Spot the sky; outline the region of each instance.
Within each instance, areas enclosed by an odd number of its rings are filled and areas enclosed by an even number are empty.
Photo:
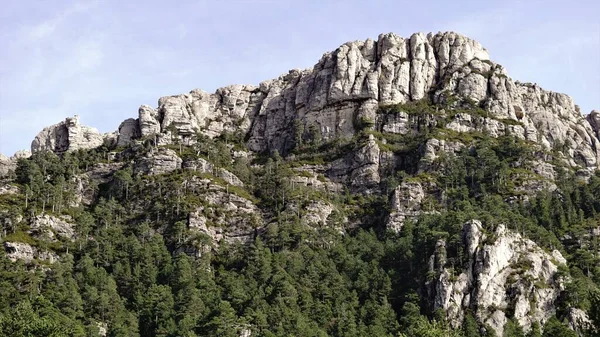
[[[405,38],[416,32],[455,31],[479,41],[489,51],[492,60],[503,65],[513,79],[538,84],[545,89],[570,94],[585,113],[600,107],[600,0],[542,1],[424,1],[280,0],[232,1],[76,0],[72,1],[28,0],[12,1],[4,0],[0,15],[0,153],[10,156],[19,149],[29,149],[31,141],[41,129],[78,113],[83,124],[95,127],[102,132],[114,131],[125,118],[137,118],[137,110],[141,104],[156,106],[159,97],[189,92],[196,87],[212,93],[216,88],[232,84],[257,84],[285,73],[290,69],[311,67],[327,52],[348,41],[374,39],[381,33],[393,32]]]

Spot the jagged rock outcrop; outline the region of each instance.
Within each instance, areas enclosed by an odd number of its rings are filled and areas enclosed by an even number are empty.
[[[0,178],[7,176],[9,172],[14,171],[16,167],[16,163],[9,158],[2,154],[0,154]]]
[[[31,157],[31,152],[27,150],[20,150],[16,152],[15,153],[11,158],[16,159],[14,160],[21,159],[25,159]]]
[[[578,334],[578,335],[583,336],[585,332],[591,329],[595,329],[594,325],[592,321],[589,317],[586,312],[580,309],[571,307],[568,311],[566,315],[566,319],[570,328]]]
[[[567,263],[560,253],[555,250],[550,254],[541,249],[532,241],[500,225],[491,233],[485,232],[480,221],[475,220],[465,223],[463,230],[463,244],[469,261],[460,274],[456,275],[445,266],[445,243],[438,242],[432,271],[437,273],[436,279],[432,282],[433,308],[445,310],[452,325],[458,328],[462,323],[466,310],[471,310],[480,322],[487,324],[496,331],[497,335],[501,336],[510,312],[526,331],[530,329],[533,322],[543,323],[554,314],[554,304],[563,287],[563,280],[557,277],[558,265]],[[530,304],[533,298],[536,303],[535,307]]]
[[[335,182],[344,183],[351,187],[373,187],[379,184],[381,179],[379,174],[380,160],[380,154],[381,152],[377,143],[372,135],[370,135],[368,141],[363,145],[341,158],[332,163],[326,175]]]
[[[390,209],[391,209],[387,222],[386,227],[391,230],[396,232],[400,232],[406,220],[415,220],[421,213],[422,203],[425,196],[425,192],[421,183],[414,181],[402,182],[394,191],[392,196]]]
[[[124,163],[120,162],[113,163],[99,163],[87,169],[86,172],[74,177],[76,184],[75,198],[73,206],[78,206],[81,204],[88,206],[94,201],[98,193],[98,189],[99,185],[104,184],[112,180],[113,174],[124,166]]]
[[[218,168],[206,160],[201,158],[191,160],[187,160],[183,162],[182,167],[189,170],[212,174],[222,179],[229,184],[242,187],[244,186],[244,183],[236,176],[232,173],[222,168]]]
[[[319,227],[326,226],[329,217],[335,209],[335,207],[329,203],[321,200],[311,201],[304,209],[305,215],[300,220],[306,225],[316,226]]]
[[[19,192],[19,187],[11,184],[1,184],[0,182],[0,195],[7,194],[18,194]]]
[[[34,237],[42,239],[55,240],[55,236],[59,236],[72,241],[75,237],[75,225],[69,222],[71,219],[63,217],[63,219],[46,214],[42,215],[38,215],[31,221],[29,233]]]
[[[441,156],[446,156],[456,154],[466,146],[462,143],[457,141],[453,141],[441,140],[433,138],[426,141],[421,148],[422,155],[418,164],[418,172],[425,172],[429,170],[434,162]]]
[[[586,116],[586,120],[588,121],[595,133],[597,138],[600,139],[600,111],[596,110],[593,110],[590,114]]]
[[[335,193],[340,193],[343,189],[343,185],[332,181],[324,175],[327,171],[326,167],[319,165],[305,165],[294,169],[298,174],[290,177],[290,183],[294,186],[303,186]]]
[[[118,130],[117,146],[125,146],[131,143],[133,140],[141,137],[140,124],[138,119],[131,118],[122,122],[119,127]]]
[[[79,118],[77,115],[70,118],[66,118],[64,121],[43,129],[35,138],[31,144],[31,152],[46,151],[52,151],[59,153],[81,149],[86,149],[95,148],[101,146],[104,141],[103,137],[96,129],[81,125],[79,122]]]
[[[7,157],[0,153],[0,178],[8,176],[10,172],[14,171],[16,168],[18,159],[23,158],[28,158],[31,156],[31,152],[24,150],[20,150],[15,153],[12,157]]]
[[[139,118],[138,119],[140,132],[142,136],[147,136],[157,134],[160,132],[160,122],[157,120],[159,119],[158,112],[149,106],[147,105],[142,105],[139,109],[138,114]]]
[[[190,213],[188,219],[188,226],[190,231],[200,233],[207,235],[212,245],[217,245],[222,240],[229,243],[238,242],[246,243],[251,241],[256,235],[258,230],[263,226],[263,222],[261,212],[252,201],[237,195],[228,191],[226,187],[217,185],[209,179],[201,179],[193,182],[194,184],[207,186],[205,190],[201,195],[203,202],[206,206],[201,206],[193,212]]]
[[[56,262],[59,258],[57,254],[51,251],[43,250],[26,243],[5,241],[3,244],[7,257],[13,262],[20,260],[26,263],[30,263],[36,260],[42,260],[47,262],[52,263]]]
[[[139,174],[156,175],[171,172],[181,168],[182,160],[175,151],[165,148],[159,148],[157,149],[153,149],[142,158],[135,163],[134,170],[134,174]]]
[[[139,108],[139,127],[142,136],[160,134],[161,138],[169,138],[171,133],[175,133],[185,141],[193,140],[197,131],[202,130],[203,134],[213,137],[221,134],[225,131],[236,132],[249,129],[251,122],[250,118],[255,112],[258,90],[255,86],[233,85],[216,90],[216,94],[210,94],[200,90],[194,90],[187,94],[163,97],[159,99],[157,110],[145,105]]]
[[[407,39],[392,33],[381,35],[375,40],[349,42],[326,54],[309,70],[293,70],[278,78],[262,82],[258,85],[233,85],[218,89],[212,94],[197,89],[185,94],[160,98],[156,109],[146,105],[140,107],[137,119],[126,120],[120,127],[116,144],[123,145],[137,138],[153,135],[159,144],[168,144],[176,140],[185,144],[195,143],[197,131],[213,138],[226,132],[246,134],[248,148],[257,152],[278,150],[283,155],[296,146],[297,139],[318,137],[324,141],[352,138],[361,129],[356,122],[380,120],[377,113],[380,106],[429,98],[435,103],[447,103],[450,96],[467,100],[486,110],[486,116],[474,116],[462,113],[456,114],[448,123],[448,128],[457,132],[483,132],[493,137],[508,134],[537,143],[547,149],[559,148],[565,151],[567,164],[590,169],[597,167],[600,160],[600,142],[598,138],[598,113],[594,112],[585,119],[569,96],[544,90],[535,84],[521,83],[508,77],[503,67],[491,61],[487,50],[477,42],[453,32],[433,34],[416,33]],[[102,145],[99,134],[79,125],[76,118],[67,120],[41,132],[31,146],[34,151],[46,149],[61,152],[72,149]],[[410,116],[403,112],[384,123],[382,131],[403,134],[415,128],[407,124]],[[372,183],[379,181],[374,169],[364,162],[365,168],[358,168],[351,179],[365,179]],[[371,144],[361,159],[370,160],[376,146]],[[298,138],[296,126],[301,126],[302,134]]]

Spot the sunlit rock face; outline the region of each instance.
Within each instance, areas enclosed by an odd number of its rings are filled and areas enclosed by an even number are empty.
[[[79,124],[79,116],[74,116],[54,125],[45,128],[36,136],[31,145],[31,152],[48,151],[59,153],[81,149],[89,149],[101,146],[104,142],[103,136],[94,128],[89,127]]]
[[[436,279],[430,283],[434,308],[445,310],[451,323],[456,327],[460,327],[468,309],[482,322],[489,325],[501,337],[504,326],[508,320],[507,312],[514,312],[514,317],[527,332],[535,321],[543,323],[554,314],[554,304],[563,289],[563,280],[557,276],[558,266],[567,262],[558,250],[547,253],[535,243],[508,229],[500,224],[492,234],[483,230],[481,221],[473,220],[466,223],[463,228],[463,244],[469,260],[464,270],[456,276],[445,264],[445,241],[440,240],[437,245],[435,254],[432,258],[432,272],[437,273]],[[531,305],[531,300],[535,298],[536,306]]]
[[[225,134],[242,133],[250,150],[259,152],[276,150],[284,154],[295,147],[297,126],[302,127],[304,137],[313,137],[316,132],[323,141],[352,138],[359,130],[356,121],[377,119],[379,106],[428,99],[438,104],[449,94],[469,100],[487,111],[487,116],[473,116],[457,114],[446,127],[458,132],[480,131],[493,137],[508,134],[537,143],[547,149],[564,148],[567,163],[591,170],[597,167],[600,159],[600,142],[598,138],[599,114],[596,110],[584,118],[570,96],[544,90],[536,85],[512,80],[502,66],[491,61],[487,50],[477,42],[454,32],[433,34],[416,33],[406,39],[392,33],[379,35],[378,40],[353,41],[325,54],[313,67],[305,70],[293,70],[275,79],[265,81],[257,85],[233,85],[217,89],[215,94],[196,89],[186,94],[161,97],[156,108],[145,105],[140,106],[137,118],[124,121],[115,135],[102,136],[96,130],[80,125],[76,116],[45,129],[32,141],[32,151],[49,150],[60,153],[81,148],[94,148],[106,142],[121,146],[145,137],[152,137],[161,145],[173,143],[194,144],[199,133],[212,138]],[[383,123],[383,131],[403,134],[411,131],[408,116],[398,116]]]

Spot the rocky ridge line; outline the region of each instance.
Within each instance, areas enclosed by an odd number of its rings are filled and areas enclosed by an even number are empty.
[[[478,42],[452,32],[432,34],[417,33],[406,39],[392,33],[380,35],[377,41],[370,39],[345,43],[333,52],[325,53],[313,68],[302,70],[293,70],[279,78],[265,81],[257,85],[235,85],[219,88],[213,95],[197,89],[187,94],[159,98],[157,109],[143,104],[138,111],[138,118],[124,121],[117,132],[102,137],[109,146],[125,145],[136,139],[153,136],[159,144],[169,144],[176,138],[187,144],[195,142],[197,131],[213,138],[227,132],[244,134],[249,148],[256,152],[277,150],[285,154],[294,147],[294,125],[299,122],[303,126],[305,137],[310,127],[315,127],[324,141],[340,138],[351,138],[357,131],[356,122],[365,119],[375,120],[380,105],[396,104],[428,98],[435,103],[442,103],[451,95],[470,100],[488,111],[489,117],[476,120],[458,114],[448,126],[460,132],[476,130],[495,136],[506,133],[535,142],[547,149],[564,148],[569,164],[594,170],[600,159],[600,142],[598,138],[598,111],[584,118],[570,96],[543,90],[538,85],[513,81],[502,66],[490,61],[488,52]],[[32,143],[32,151],[50,150],[57,152],[100,146],[102,136],[78,124],[77,120],[69,119],[42,131]],[[388,125],[386,131],[403,133],[401,126]]]

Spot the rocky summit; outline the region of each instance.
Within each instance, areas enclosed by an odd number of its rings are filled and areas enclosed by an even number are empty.
[[[256,152],[277,150],[286,153],[295,147],[294,131],[299,123],[306,132],[313,126],[324,140],[351,138],[357,133],[356,122],[366,118],[376,122],[381,129],[392,133],[405,134],[412,125],[402,115],[391,118],[378,113],[380,106],[430,99],[435,104],[445,104],[456,98],[466,99],[486,111],[485,117],[458,113],[448,118],[445,127],[458,132],[478,131],[487,133],[494,137],[505,134],[538,143],[545,148],[567,145],[566,153],[571,164],[593,169],[597,167],[600,156],[598,139],[599,115],[595,110],[585,118],[569,96],[544,90],[537,85],[511,80],[502,66],[491,61],[487,50],[475,41],[455,33],[427,34],[417,33],[406,39],[393,34],[381,34],[376,42],[372,40],[349,42],[332,52],[326,53],[312,69],[294,70],[276,79],[264,81],[258,85],[234,85],[217,89],[213,95],[197,89],[185,94],[159,98],[156,109],[144,104],[140,107],[137,118],[123,121],[116,133],[104,135],[103,139],[109,146],[124,145],[142,137],[157,136],[159,144],[170,144],[174,136],[188,144],[194,143],[198,132],[213,139],[227,132],[244,134],[249,149]],[[75,116],[43,130],[32,143],[31,152],[46,150],[58,152],[99,146],[101,137],[95,129],[81,126]]]
[[[14,282],[0,290],[11,295],[1,306],[0,331],[10,334],[8,323],[26,316],[66,335],[162,336],[597,336],[600,326],[600,249],[600,113],[595,110],[585,116],[569,96],[512,79],[478,42],[453,32],[431,34],[416,33],[406,39],[390,32],[372,40],[349,42],[326,54],[310,69],[296,70],[256,85],[231,85],[209,93],[196,89],[184,94],[159,98],[157,106],[141,105],[136,116],[124,120],[114,132],[103,134],[72,117],[41,131],[31,143],[31,151],[0,158],[0,213],[3,273]],[[17,307],[19,314],[9,314],[7,309]]]

